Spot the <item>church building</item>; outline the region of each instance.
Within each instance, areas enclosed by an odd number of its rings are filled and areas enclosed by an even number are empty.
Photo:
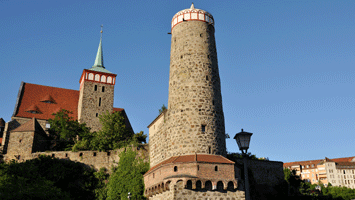
[[[81,123],[85,123],[93,131],[97,131],[101,129],[101,125],[99,121],[99,116],[107,111],[111,113],[114,112],[121,112],[125,119],[126,126],[133,134],[133,130],[124,109],[113,107],[114,97],[114,88],[117,75],[107,70],[104,66],[102,44],[102,29],[101,32],[101,37],[94,65],[89,69],[84,69],[79,81],[80,85],[79,90],[74,90],[22,82],[18,94],[13,114],[10,121],[5,124],[2,142],[3,153],[6,153],[11,133],[16,131],[16,129],[24,131],[22,125],[28,123],[32,124],[25,127],[37,127],[36,129],[43,129],[48,136],[49,125],[48,120],[55,117],[52,114],[64,109],[73,112],[69,116]],[[39,124],[41,128],[35,125]]]

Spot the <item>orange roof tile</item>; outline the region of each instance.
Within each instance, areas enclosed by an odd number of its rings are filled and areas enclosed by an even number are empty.
[[[304,161],[300,161],[284,163],[283,166],[285,167],[289,167],[295,165],[309,165],[316,164],[314,165],[321,163],[319,162],[323,162],[324,159],[319,159],[321,160],[314,160]],[[350,157],[338,158],[330,159],[326,157],[325,158],[326,162],[331,162],[342,163],[351,162],[352,159],[355,158],[355,157]]]
[[[191,155],[175,156],[174,156],[152,167],[147,173],[148,173],[161,166],[164,165],[172,163],[187,163],[191,162],[206,163],[211,163],[230,164],[234,164],[234,162],[224,157],[219,155],[201,154],[195,154]]]
[[[79,90],[73,90],[61,88],[39,85],[29,83],[25,83],[24,85],[22,97],[19,102],[18,109],[16,113],[15,112],[15,117],[20,117],[31,118],[35,117],[38,119],[43,119],[47,120],[53,117],[52,113],[58,112],[59,108],[68,110],[74,112],[70,116],[77,120],[77,110],[79,95]],[[32,113],[26,112],[31,106],[32,108],[34,104],[41,113]],[[41,101],[48,96],[55,100],[55,103],[47,103]]]

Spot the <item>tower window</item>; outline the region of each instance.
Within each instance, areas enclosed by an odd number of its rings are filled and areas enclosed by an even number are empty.
[[[201,130],[204,134],[206,127],[206,125],[201,125]]]
[[[209,149],[209,154],[211,154],[211,147],[209,147],[209,148],[208,151]]]
[[[96,113],[96,117],[98,117],[98,113]]]
[[[218,166],[215,166],[215,171],[218,171]]]
[[[209,79],[207,75],[206,77],[206,81],[210,80]]]
[[[102,92],[106,91],[105,90],[105,86],[102,86]]]
[[[177,166],[174,166],[174,172],[177,172],[178,170]]]
[[[97,85],[94,86],[94,91],[97,91]]]
[[[99,99],[99,106],[101,106],[101,96]]]

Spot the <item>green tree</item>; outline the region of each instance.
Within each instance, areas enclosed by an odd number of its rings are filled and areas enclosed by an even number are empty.
[[[109,179],[107,187],[107,200],[118,200],[116,199],[126,200],[129,191],[132,195],[132,199],[145,199],[144,195],[144,189],[143,174],[148,171],[149,167],[149,163],[145,163],[141,158],[136,157],[137,154],[129,148],[127,150],[120,153],[120,159],[118,165],[114,170]]]
[[[296,170],[291,170],[287,168],[286,168],[282,171],[284,171],[284,178],[287,183],[288,187],[288,194],[293,195],[300,195],[300,191],[301,187],[303,192],[303,187],[302,187],[304,183],[303,182],[297,174],[296,176]]]
[[[167,109],[165,105],[163,103],[163,107],[162,105],[161,109],[159,109],[159,114],[160,114],[166,110]]]
[[[92,143],[92,149],[100,150],[100,151],[116,149],[126,146],[132,141],[133,133],[126,128],[125,119],[121,112],[109,113],[107,110],[105,114],[99,116],[102,126],[101,130],[97,132],[94,136]]]
[[[0,164],[0,199],[59,199],[94,199],[95,197],[94,191],[98,184],[98,179],[95,178],[93,169],[89,169],[78,163],[66,160],[61,160],[46,156],[40,156],[39,158],[28,160],[25,162],[19,163],[13,162]]]
[[[71,150],[73,146],[78,142],[78,138],[86,138],[90,136],[90,128],[86,127],[86,123],[80,123],[68,115],[73,113],[67,110],[63,109],[58,112],[53,114],[54,118],[48,120],[50,127],[49,131],[52,143],[50,148],[57,151],[64,150]]]

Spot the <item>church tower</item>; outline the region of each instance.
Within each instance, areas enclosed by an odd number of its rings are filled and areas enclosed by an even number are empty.
[[[112,113],[113,109],[114,87],[117,75],[112,73],[105,68],[103,62],[102,37],[102,29],[101,31],[101,36],[99,45],[94,65],[89,69],[84,69],[80,79],[80,90],[78,106],[78,121],[82,123],[86,123],[88,127],[90,127],[92,131],[97,131],[101,129],[101,125],[98,116],[108,111]]]

